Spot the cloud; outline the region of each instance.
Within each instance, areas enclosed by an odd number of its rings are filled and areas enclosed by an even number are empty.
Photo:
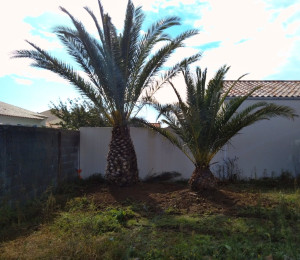
[[[82,18],[83,22],[88,25],[88,29],[95,32],[96,30],[90,17],[83,8],[84,6],[88,6],[95,10],[98,10],[97,0],[76,0],[76,6],[73,0],[53,0],[49,1],[31,0],[24,2],[16,0],[6,2],[4,7],[0,9],[0,23],[7,26],[2,26],[1,31],[2,35],[6,35],[1,40],[0,56],[1,64],[0,77],[15,74],[22,75],[30,72],[30,77],[38,77],[41,73],[28,68],[29,61],[24,59],[21,60],[11,59],[12,52],[19,49],[30,49],[30,47],[25,41],[25,39],[29,40],[46,50],[52,50],[62,48],[61,44],[55,36],[50,31],[43,31],[42,27],[38,29],[23,21],[27,17],[38,17],[46,13],[51,13],[61,17],[66,15],[61,12],[58,7],[63,6],[67,8],[76,17]],[[126,6],[126,1],[122,1],[118,2],[118,9],[107,0],[102,1],[105,8],[116,20],[118,26],[122,25],[124,18],[124,9]],[[49,80],[57,80],[59,77],[50,77]],[[57,25],[54,19],[53,21],[48,21],[54,24],[52,25]],[[33,32],[37,32],[41,35],[35,33],[33,36]],[[47,23],[47,28],[50,26]]]
[[[268,5],[262,1],[257,1],[247,0],[241,1],[233,0],[221,1],[211,0],[208,5],[201,13],[201,19],[195,21],[195,27],[202,28],[199,35],[188,40],[187,44],[192,47],[201,45],[206,43],[219,41],[221,42],[218,48],[214,48],[204,51],[203,58],[198,64],[209,68],[210,76],[223,64],[231,65],[232,69],[228,73],[227,78],[234,79],[245,73],[249,73],[248,79],[264,79],[271,75],[276,75],[287,64],[292,56],[297,55],[296,50],[300,48],[299,36],[300,30],[300,4],[295,4],[283,9],[273,9]]]
[[[15,77],[14,79],[17,84],[24,85],[32,85],[33,84],[32,80],[31,80],[24,78],[19,78]]]
[[[186,41],[189,48],[178,50],[167,64],[173,64],[184,57],[197,52],[199,46],[214,42],[221,42],[216,48],[211,48],[205,51],[202,59],[198,64],[209,68],[212,72],[225,63],[233,67],[227,77],[235,78],[244,73],[250,73],[249,78],[262,79],[278,73],[283,69],[288,70],[289,64],[293,56],[293,67],[295,63],[295,57],[299,57],[300,41],[300,4],[295,1],[288,5],[284,5],[283,1],[231,0],[224,1],[214,0],[205,1],[193,0],[188,0],[183,3],[179,0],[156,0],[152,1],[140,0],[133,0],[135,5],[141,5],[144,11],[149,12],[148,16],[154,12],[162,11],[167,14],[177,10],[179,15],[184,15],[183,20],[184,24],[190,24],[193,16],[198,15],[199,19],[193,22],[194,27],[201,29],[200,34]],[[96,0],[76,0],[76,4],[71,0],[53,0],[49,1],[31,0],[24,2],[17,0],[9,0],[0,11],[0,23],[10,25],[2,27],[2,34],[6,36],[1,40],[0,58],[1,64],[0,76],[16,74],[23,76],[29,75],[32,79],[41,75],[41,71],[27,67],[30,61],[10,59],[11,51],[29,47],[23,40],[28,39],[47,50],[56,50],[62,47],[53,34],[41,26],[36,28],[29,24],[24,22],[25,17],[38,17],[46,13],[55,14],[60,19],[67,16],[59,10],[58,6],[63,6],[82,21],[92,33],[96,33],[95,26],[82,6],[90,6],[98,16],[98,6]],[[105,11],[109,13],[118,28],[122,28],[127,1],[102,0]],[[53,76],[50,72],[48,80],[59,80],[58,76]],[[55,18],[51,23],[56,24]],[[33,35],[34,31],[39,33]]]
[[[42,48],[49,51],[62,48],[62,46],[54,34],[48,31],[52,24],[57,25],[55,19],[47,20],[47,25],[39,24],[37,28],[30,24],[23,21],[27,17],[40,17],[46,13],[56,15],[59,22],[64,16],[67,20],[67,15],[60,11],[58,7],[62,6],[72,13],[75,17],[80,19],[90,32],[96,34],[96,28],[91,18],[83,8],[85,6],[89,7],[99,16],[99,10],[97,0],[76,0],[76,6],[72,0],[53,0],[49,1],[29,0],[25,3],[15,0],[11,0],[6,3],[5,8],[0,9],[0,24],[10,24],[5,27],[2,33],[7,36],[2,39],[0,53],[0,57],[2,65],[0,72],[0,77],[7,75],[17,74],[21,76],[29,74],[31,78],[38,78],[42,75],[40,71],[29,67],[30,61],[23,59],[19,60],[11,59],[12,52],[19,49],[30,49],[30,47],[24,40],[26,39],[33,42]],[[127,1],[119,1],[101,0],[104,10],[110,14],[115,25],[118,29],[123,27],[125,10],[126,10]],[[152,2],[143,0],[134,0],[134,5],[142,5],[144,10],[154,10],[157,8],[166,8],[180,5],[180,0],[172,1],[157,1]],[[47,79],[57,81],[59,77],[52,76]],[[196,0],[187,0],[191,4],[196,2]],[[117,2],[118,8],[115,8]]]
[[[198,39],[203,43],[217,41],[221,39],[225,42],[235,43],[242,39],[246,39],[250,36],[254,35],[266,25],[271,14],[265,11],[265,5],[263,1],[257,2],[259,1],[246,0],[242,1],[232,0],[222,1],[210,0],[200,13],[201,13],[201,19],[196,20],[194,24],[195,28],[199,28],[201,32]],[[201,39],[201,34],[204,34],[205,39]],[[206,38],[210,38],[208,42]]]
[[[144,11],[148,11],[157,12],[163,8],[166,13],[171,10],[170,9],[170,8],[174,8],[183,7],[197,13],[197,9],[196,9],[192,7],[198,6],[202,4],[202,1],[198,0],[185,0],[184,2],[181,0],[154,0],[150,1],[146,0],[133,0],[133,3],[138,6],[142,6]]]
[[[166,83],[160,90],[158,90],[154,97],[155,97],[158,102],[162,104],[169,104],[173,103],[178,102],[178,100],[174,91],[170,84]],[[184,79],[182,75],[183,74],[178,74],[177,76],[172,79],[172,83],[181,96],[183,100],[186,99],[186,92]]]
[[[47,82],[51,82],[58,83],[66,85],[70,85],[70,83],[69,82],[58,75],[50,71],[41,69],[37,69],[32,67],[30,67],[30,62],[26,64],[20,60],[16,60],[15,69],[16,72],[14,73],[9,74],[11,78],[15,80],[18,84],[24,84],[25,82],[29,83],[29,81],[32,82],[36,80],[44,80]],[[20,66],[16,66],[17,63]],[[28,85],[30,84],[25,84]]]

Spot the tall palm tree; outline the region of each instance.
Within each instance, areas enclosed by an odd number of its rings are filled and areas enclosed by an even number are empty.
[[[187,98],[185,102],[172,83],[170,83],[179,101],[173,104],[162,105],[153,100],[154,107],[159,111],[159,117],[163,116],[162,122],[168,125],[170,131],[165,129],[156,128],[155,126],[145,123],[150,127],[161,133],[180,149],[195,164],[195,169],[189,181],[190,188],[194,190],[215,188],[217,185],[217,180],[210,170],[210,162],[219,150],[234,136],[243,128],[261,120],[269,119],[273,117],[280,116],[292,119],[297,116],[292,108],[265,102],[258,102],[243,109],[239,109],[242,104],[257,88],[255,88],[245,96],[241,97],[235,97],[226,102],[226,98],[235,85],[234,83],[230,88],[224,90],[223,81],[229,67],[225,66],[218,70],[215,76],[211,79],[206,88],[206,77],[207,71],[197,68],[195,77],[187,67],[183,72],[186,87]]]
[[[120,186],[132,184],[138,182],[138,171],[135,150],[130,135],[128,124],[129,120],[143,107],[142,96],[150,97],[168,80],[178,73],[183,64],[194,62],[200,57],[200,53],[184,59],[170,68],[164,67],[165,63],[178,47],[182,47],[185,39],[197,34],[196,30],[185,31],[173,39],[164,31],[179,24],[181,20],[177,17],[170,17],[157,21],[143,34],[141,28],[145,17],[140,7],[135,8],[130,0],[128,1],[123,31],[119,33],[113,24],[109,15],[104,12],[100,0],[98,1],[102,23],[101,25],[91,9],[84,7],[92,19],[98,31],[97,39],[89,34],[82,23],[71,15],[66,9],[60,7],[62,11],[68,15],[75,28],[59,26],[54,31],[66,48],[69,54],[80,66],[85,73],[86,77],[82,77],[71,65],[59,60],[33,43],[28,41],[34,50],[19,50],[14,54],[14,58],[29,58],[34,61],[33,66],[49,70],[68,80],[86,97],[91,100],[113,127],[107,162],[106,176],[109,182]],[[155,51],[159,42],[163,46]],[[163,68],[164,72],[158,77]]]

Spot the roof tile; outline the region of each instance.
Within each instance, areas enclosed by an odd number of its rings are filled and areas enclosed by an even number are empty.
[[[0,101],[0,115],[7,116],[24,118],[37,119],[42,120],[48,117],[25,109],[15,106],[5,103]]]
[[[275,81],[253,80],[242,80],[238,81],[228,80],[224,80],[224,87],[225,91],[234,83],[236,83],[235,87],[229,93],[228,97],[245,96],[250,91],[257,86],[261,86],[261,88],[255,91],[250,97],[276,97],[291,98],[300,97],[300,81]]]

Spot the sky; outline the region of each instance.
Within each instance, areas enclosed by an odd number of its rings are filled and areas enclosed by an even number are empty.
[[[195,28],[199,30],[199,34],[187,40],[184,47],[175,52],[167,63],[168,67],[183,58],[201,51],[203,56],[195,65],[208,69],[208,78],[212,77],[216,70],[225,64],[231,66],[226,78],[233,80],[244,74],[249,73],[243,78],[250,80],[300,80],[300,0],[186,0],[133,0],[134,5],[142,7],[146,17],[144,25],[145,29],[155,21],[167,16],[179,16],[183,24],[170,32],[175,36],[182,31]],[[50,102],[58,103],[59,99],[63,101],[81,96],[74,87],[54,73],[31,67],[29,59],[11,59],[13,51],[23,49],[30,49],[25,40],[29,40],[61,59],[69,60],[65,50],[53,32],[54,27],[60,25],[71,25],[70,21],[66,15],[59,10],[59,6],[63,6],[82,22],[93,35],[96,31],[93,22],[83,7],[87,6],[98,12],[97,0],[50,0],[46,1],[34,0],[11,0],[5,2],[0,10],[1,37],[0,60],[0,101],[4,102],[37,112],[41,112],[49,109]],[[118,29],[122,29],[127,0],[101,0],[105,10],[111,15],[113,22]],[[160,91],[158,99],[162,102],[174,102],[174,96],[170,95],[169,89],[165,88]],[[178,78],[174,82],[180,90],[184,90],[182,79]],[[143,111],[144,115],[150,112]]]

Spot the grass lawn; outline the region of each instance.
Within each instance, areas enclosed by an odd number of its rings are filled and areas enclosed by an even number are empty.
[[[0,214],[0,259],[300,259],[300,192],[292,185],[284,187],[279,183],[257,182],[222,185],[217,192],[190,192],[183,183],[142,183],[132,188],[112,188],[95,180],[66,186],[54,195],[50,195],[42,202],[37,202],[24,210],[18,209],[14,212],[3,208]]]

